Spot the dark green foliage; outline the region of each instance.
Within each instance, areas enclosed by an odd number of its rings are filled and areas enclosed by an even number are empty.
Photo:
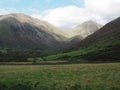
[[[6,90],[7,88],[6,84],[1,82],[0,83],[0,90]]]
[[[20,50],[6,49],[1,49],[0,52],[0,62],[27,62],[28,60],[28,58],[34,58],[34,62],[33,60],[34,64],[36,61],[36,57],[40,57],[42,55],[41,52],[42,51],[25,50]]]
[[[10,83],[10,85],[5,84],[4,82],[0,82],[0,90],[31,90],[32,89],[32,85],[28,82],[23,82],[25,81],[21,82],[14,82]]]
[[[85,86],[85,90],[92,90],[92,88],[87,85]]]
[[[73,85],[75,86],[71,86],[69,90],[82,90],[81,86],[77,84]]]
[[[31,84],[28,82],[17,82],[12,85],[11,86],[9,89],[10,90],[30,90],[31,88]]]

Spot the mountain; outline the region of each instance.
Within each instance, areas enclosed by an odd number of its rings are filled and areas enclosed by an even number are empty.
[[[95,44],[99,42],[103,42],[103,40],[106,44],[107,42],[104,41],[109,41],[109,42],[113,41],[117,41],[120,42],[120,38],[119,40],[120,36],[120,18],[118,18],[114,20],[107,24],[99,30],[94,33],[93,34],[89,36],[77,43],[76,47],[79,48],[83,47],[87,47],[91,45]]]
[[[120,60],[120,54],[119,56],[120,50],[120,17],[114,20],[102,27],[102,28],[91,35],[87,37],[79,42],[75,44],[70,48],[72,51],[75,50],[84,50],[85,53],[86,51],[85,55],[83,55],[84,58],[89,59],[94,59],[92,60],[98,59],[96,60],[101,59],[106,59],[113,60],[111,59],[116,60]]]
[[[80,41],[91,34],[95,32],[103,26],[93,21],[87,21],[77,26],[71,30],[69,30],[65,31],[66,34],[69,39],[69,42],[68,47],[75,44],[76,43]]]
[[[81,40],[90,34],[94,32],[99,29],[102,25],[96,23],[92,21],[88,21],[80,25],[69,31],[63,31],[55,27],[47,22],[33,18],[24,14],[19,13],[17,14],[13,14],[1,15],[0,18],[0,47],[8,48],[19,49],[26,49],[49,50],[59,50],[64,49],[64,48],[73,44]]]
[[[90,35],[84,39],[73,45],[68,48],[66,52],[59,54],[51,56],[46,57],[47,59],[51,58],[56,60],[67,60],[73,62],[79,61],[82,62],[99,62],[103,61],[108,62],[112,62],[119,61],[120,63],[120,17],[116,19],[107,24],[100,29],[94,33]]]
[[[97,23],[93,21],[87,21],[77,26],[71,30],[67,31],[69,32],[69,37],[73,37],[71,38],[75,37],[76,39],[76,35],[78,37],[79,35],[81,39],[82,39],[93,33],[102,27],[102,25]]]
[[[6,15],[1,15],[0,18],[0,47],[8,48],[21,49],[29,49],[50,50],[54,50],[59,49],[64,47],[64,43],[67,39],[64,34],[66,34],[65,33],[52,25],[47,22],[39,20],[23,14],[10,14]]]

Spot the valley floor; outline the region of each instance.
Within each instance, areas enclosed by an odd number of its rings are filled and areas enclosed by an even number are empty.
[[[120,90],[120,63],[103,63],[99,64],[76,64],[58,65],[21,65],[0,65],[0,90]]]

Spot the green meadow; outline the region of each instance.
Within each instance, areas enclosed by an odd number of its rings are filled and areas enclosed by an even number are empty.
[[[0,68],[0,90],[120,90],[120,63],[104,63],[102,64],[77,64],[59,65],[19,65],[1,65]]]

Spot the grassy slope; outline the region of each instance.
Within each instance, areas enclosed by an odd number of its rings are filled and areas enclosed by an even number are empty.
[[[119,90],[120,88],[120,64],[118,63],[109,64],[81,64],[63,65],[58,65],[32,66],[0,66],[0,89],[3,90]]]
[[[120,60],[120,55],[119,57],[120,49],[120,40],[117,38],[118,39],[112,38],[107,39],[109,40],[105,39],[107,40],[103,40],[90,46],[90,47],[84,49],[73,51],[67,53],[63,53],[49,56],[45,57],[45,59],[49,61],[50,60],[57,60],[62,59],[60,60],[64,59],[62,60],[78,61],[86,61],[87,59],[87,61],[91,60],[89,61],[93,60],[91,61],[98,60],[106,60],[110,61],[115,60]]]
[[[56,60],[60,59],[72,61],[91,61],[89,62],[94,61],[120,61],[120,18],[118,18],[114,20],[107,24],[99,30],[94,33],[86,38],[75,44],[76,45],[71,46],[68,53],[63,53],[51,56],[45,57],[47,60]]]

